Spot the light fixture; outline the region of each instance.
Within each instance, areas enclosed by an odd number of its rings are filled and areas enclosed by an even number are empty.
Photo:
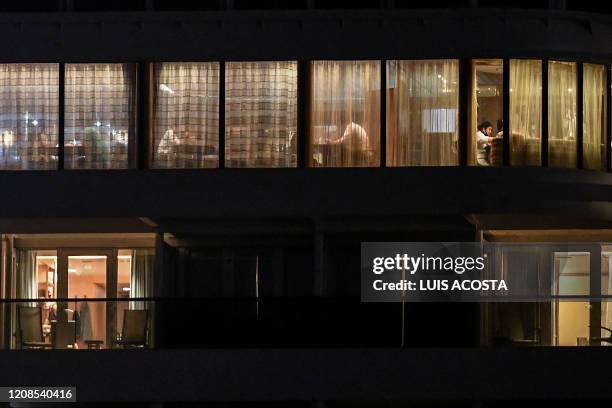
[[[37,126],[38,125],[38,121],[37,120],[33,120],[32,123],[32,125]]]
[[[36,256],[37,260],[52,260],[56,261],[57,257],[58,256],[50,255],[40,255]]]
[[[70,273],[77,273],[77,270],[74,268],[69,268],[68,271]]]
[[[170,87],[164,84],[160,84],[160,90],[164,92],[169,92],[167,93],[173,94],[175,93]]]
[[[123,286],[122,291],[127,292],[128,292],[132,289],[129,287],[124,287]]]
[[[78,255],[76,256],[69,256],[69,259],[72,260],[106,260],[107,257],[103,255]]]
[[[101,122],[100,121],[96,121],[95,124],[96,127],[100,127],[101,126]]]

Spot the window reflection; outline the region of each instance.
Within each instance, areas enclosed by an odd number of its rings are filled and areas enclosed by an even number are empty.
[[[380,138],[380,63],[376,61],[317,61],[312,63],[312,82],[310,124],[310,140],[311,166],[334,167],[359,167],[378,166],[380,162],[379,150]]]
[[[47,170],[57,168],[58,116],[58,64],[0,64],[0,168],[15,170]]]
[[[549,61],[548,81],[549,107],[548,115],[549,137],[549,167],[576,167],[577,155],[577,64],[572,62]]]
[[[432,60],[430,61],[389,61],[387,67],[388,72],[387,97],[387,134],[387,165],[392,166],[452,166],[458,164],[458,60]]]
[[[162,168],[209,168],[218,166],[219,131],[219,63],[162,63],[155,66],[155,91],[153,137],[153,167]]]
[[[541,165],[541,144],[542,112],[542,73],[541,60],[524,60],[512,59],[510,63],[510,144],[510,165]]]
[[[607,124],[606,111],[607,101],[605,67],[602,65],[588,64],[584,64],[583,77],[583,164],[584,169],[601,170],[606,169],[606,138]]]
[[[132,104],[132,88],[134,69],[132,64],[67,64],[65,75],[65,169],[115,169],[128,167],[128,143],[133,111]]]
[[[226,167],[295,167],[297,162],[296,158],[297,148],[297,62],[257,62],[253,63],[231,62],[226,64],[226,121],[225,125]]]
[[[495,60],[474,60],[473,65],[473,89],[471,113],[471,121],[473,132],[472,141],[469,145],[473,152],[470,156],[470,163],[482,166],[502,166],[503,155],[503,60]]]

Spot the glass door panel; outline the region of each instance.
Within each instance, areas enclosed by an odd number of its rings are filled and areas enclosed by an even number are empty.
[[[113,302],[105,301],[105,299],[116,297],[116,288],[117,284],[116,271],[117,262],[116,251],[99,249],[59,249],[58,254],[58,297],[70,299],[58,304],[57,348],[70,348],[75,347],[80,349],[95,348],[109,348],[115,332],[115,306]]]
[[[106,311],[105,302],[89,302],[85,299],[98,298],[105,298],[107,291],[107,256],[101,255],[77,255],[68,257],[68,298],[83,299],[83,301],[75,301],[75,308],[80,318],[76,328],[78,348],[87,348],[86,341],[91,340],[102,340],[106,338]]]
[[[561,296],[582,296],[590,294],[590,252],[554,252],[555,276],[555,294]],[[559,300],[557,304],[556,321],[556,345],[565,346],[587,345],[589,336],[590,306],[589,301],[569,301]]]

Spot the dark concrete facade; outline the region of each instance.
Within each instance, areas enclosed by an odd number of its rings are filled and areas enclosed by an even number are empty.
[[[132,232],[151,231],[174,234],[179,246],[262,245],[295,245],[313,253],[313,295],[325,295],[325,245],[349,237],[351,248],[362,238],[380,237],[472,240],[480,229],[607,229],[612,227],[612,174],[574,169],[454,167],[448,168],[290,169],[126,170],[98,171],[1,172],[0,232]],[[462,345],[478,346],[477,333],[454,333],[445,327],[436,327],[430,337],[448,336],[438,348],[373,348],[247,349],[243,348],[89,352],[1,352],[0,365],[11,368],[0,373],[0,385],[44,384],[77,385],[80,402],[221,401],[434,400],[587,399],[611,399],[609,380],[610,354],[605,348],[586,349],[449,347],[455,340]],[[283,11],[268,13],[253,11],[15,14],[0,15],[0,62],[125,62],[192,61],[433,58],[550,58],[612,63],[612,16],[554,10],[461,9],[451,10]],[[478,306],[467,316],[453,306],[424,306],[417,309],[432,316],[447,312],[456,322],[452,329],[474,328]],[[168,268],[159,281],[174,283],[156,294],[179,296],[188,290],[181,274]],[[481,24],[484,18],[495,28],[484,35]],[[79,200],[65,200],[74,188],[80,189]],[[157,278],[168,261],[160,255]],[[160,239],[157,253],[171,252]]]

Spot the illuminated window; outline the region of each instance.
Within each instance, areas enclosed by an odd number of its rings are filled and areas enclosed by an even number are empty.
[[[58,118],[58,80],[59,68],[58,64],[0,64],[0,168],[15,170],[48,170],[57,168]]]
[[[387,65],[388,80],[387,93],[387,166],[451,166],[458,165],[458,77],[459,65],[457,60],[433,60],[429,61],[390,61]]]
[[[218,166],[219,134],[219,63],[162,63],[155,66],[155,90],[153,138],[153,166],[159,168],[209,168]]]
[[[296,157],[297,147],[297,62],[229,62],[226,66],[225,131],[226,167],[295,167],[297,163]]]
[[[541,164],[542,100],[542,64],[540,60],[527,60],[511,59],[510,65],[510,164],[521,166]]]
[[[583,77],[583,166],[585,169],[600,170],[606,170],[606,141],[607,121],[606,114],[607,100],[605,68],[603,65],[588,64],[584,64]]]
[[[549,109],[548,113],[549,141],[549,167],[576,167],[577,157],[577,132],[578,128],[577,119],[577,64],[572,62],[549,61],[548,85]]]
[[[133,86],[134,66],[130,64],[66,64],[65,78],[65,169],[119,169],[128,167],[128,147],[130,134],[133,130]]]
[[[311,64],[312,74],[310,110],[310,165],[325,167],[357,167],[380,166],[380,63],[376,61],[316,61]]]
[[[469,151],[469,163],[481,166],[501,166],[503,159],[503,61],[498,59],[492,60],[473,60],[472,95],[472,105],[470,111],[470,141],[468,145]]]

